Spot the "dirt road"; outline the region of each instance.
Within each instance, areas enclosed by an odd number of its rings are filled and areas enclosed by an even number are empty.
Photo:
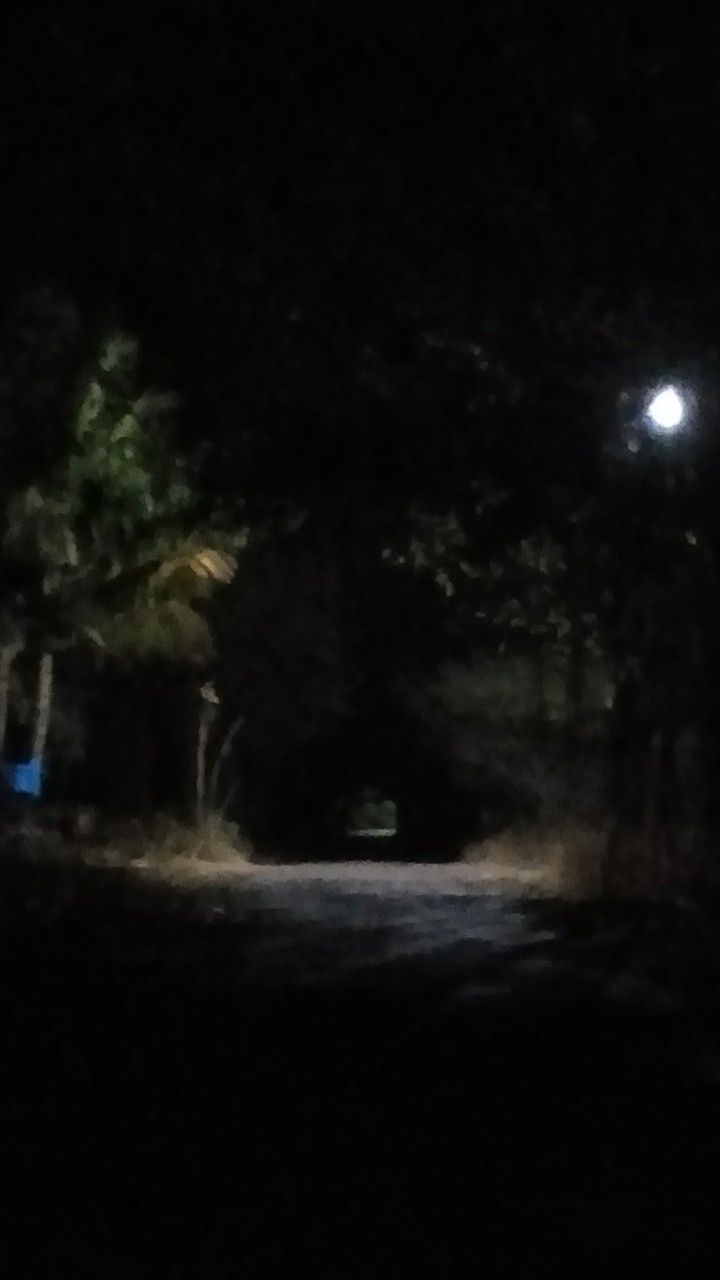
[[[84,886],[72,875],[5,863],[0,868],[0,1013],[4,1034],[0,1065],[0,1115],[9,1185],[2,1209],[4,1274],[101,1275],[113,1280],[312,1274],[323,1261],[345,1277],[401,1276],[428,1266],[441,1275],[533,1276],[540,1266],[559,1275],[641,1273],[707,1274],[718,1245],[716,1190],[720,1176],[720,1075],[717,1068],[719,966],[711,967],[714,923],[704,939],[697,921],[575,913],[524,894],[533,886],[454,867],[349,865],[254,868],[244,873],[194,870],[194,889],[172,898],[164,887],[139,902],[137,878],[92,872]]]

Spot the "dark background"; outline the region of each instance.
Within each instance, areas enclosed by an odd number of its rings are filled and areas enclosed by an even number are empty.
[[[110,3],[41,19],[39,7],[10,8],[5,22],[1,112],[2,268],[6,298],[33,280],[54,282],[91,308],[117,309],[146,340],[156,369],[164,364],[193,406],[192,429],[223,445],[248,486],[247,432],[277,427],[298,387],[305,392],[307,415],[297,414],[295,447],[309,450],[324,427],[316,387],[345,412],[333,420],[341,444],[352,434],[357,350],[378,329],[396,360],[420,320],[451,315],[480,341],[493,337],[527,371],[558,315],[584,317],[567,336],[564,363],[583,369],[582,333],[601,316],[614,341],[628,327],[643,359],[715,361],[717,281],[717,189],[716,38],[683,10],[664,20],[609,4],[574,13],[566,6],[513,3],[436,7],[425,17],[383,5],[185,3],[164,8]],[[251,459],[264,475],[255,441]]]
[[[416,589],[382,580],[374,557],[408,506],[471,508],[474,484],[509,487],[510,499],[478,532],[501,547],[536,527],[560,530],[599,493],[572,600],[587,600],[604,576],[616,592],[609,658],[644,660],[652,714],[619,697],[611,742],[631,791],[658,722],[673,750],[678,729],[656,692],[703,690],[693,717],[711,730],[704,768],[717,834],[720,719],[716,659],[720,622],[700,570],[686,571],[684,502],[661,500],[657,470],[632,468],[621,447],[623,419],[658,377],[690,380],[703,410],[684,457],[708,542],[717,551],[718,170],[717,36],[684,5],[662,20],[658,7],[502,2],[436,6],[424,17],[392,3],[137,4],[107,0],[88,8],[3,5],[0,38],[0,306],[6,334],[18,336],[15,301],[35,285],[69,295],[100,330],[116,320],[138,332],[150,382],[181,391],[183,446],[207,495],[252,517],[299,508],[313,514],[289,548],[273,539],[219,608],[223,690],[246,713],[260,825],[285,802],[291,819],[307,810],[331,761],[344,788],[357,769],[336,751],[360,707],[372,725],[363,768],[392,716],[393,677],[428,669],[458,638]],[[341,962],[356,933],[353,911],[339,941],[317,927],[303,944],[323,954],[330,983],[309,991],[292,983],[300,924],[281,925],[252,894],[221,920],[140,895],[131,882],[21,859],[0,859],[1,1122],[11,1189],[3,1202],[6,1251],[18,1270],[114,1276],[283,1273],[330,1256],[344,1276],[399,1273],[416,1259],[508,1276],[571,1260],[574,1274],[665,1262],[704,1275],[703,1246],[717,1254],[717,926],[706,878],[697,912],[538,912],[562,941],[518,953],[523,970],[442,953],[415,967],[392,964],[348,984]],[[161,767],[179,732],[156,709],[188,692],[154,669],[90,688],[84,657],[76,684],[101,704],[92,756],[96,794],[119,776],[131,811],[164,803],[172,788]],[[444,824],[460,807],[436,769],[409,760],[416,823],[432,826],[426,796],[440,797]],[[245,964],[273,944],[287,945],[288,971],[279,991]],[[690,662],[682,582],[701,617],[702,684]],[[632,587],[652,578],[650,637],[637,638]],[[680,1000],[654,1004],[642,974],[663,974]],[[666,600],[683,618],[667,645]],[[591,978],[596,952],[611,994]],[[397,718],[394,754],[410,755]]]
[[[253,686],[253,661],[300,619],[305,666],[289,664],[281,642],[256,689],[288,687],[327,690],[329,672],[352,672],[332,703],[364,708],[376,736],[398,671],[416,678],[474,641],[465,611],[439,619],[436,601],[382,578],[378,553],[400,534],[409,505],[472,515],[477,493],[503,485],[511,495],[494,522],[466,521],[484,552],[545,524],[570,544],[569,516],[595,501],[590,546],[612,545],[618,563],[632,544],[636,579],[655,574],[665,597],[666,532],[687,529],[688,507],[696,508],[709,544],[716,546],[718,299],[716,59],[715,31],[683,11],[662,22],[657,14],[604,3],[576,13],[563,4],[497,3],[437,7],[421,17],[402,6],[364,4],[178,4],[168,8],[110,2],[99,8],[47,16],[32,4],[7,11],[0,86],[1,260],[6,331],[12,332],[15,300],[36,285],[71,297],[99,329],[115,319],[139,335],[149,381],[179,390],[181,442],[202,497],[256,522],[293,510],[311,514],[292,549],[258,573],[256,621],[247,622],[250,570],[219,623],[227,685]],[[659,495],[657,466],[635,467],[622,435],[645,390],[660,379],[679,378],[692,385],[700,408],[691,438],[677,451],[693,482],[671,508]],[[330,606],[299,598],[284,615],[277,602],[290,600],[296,553],[309,592],[326,593]],[[246,713],[261,733],[285,740],[281,714],[269,730],[268,698],[261,692]],[[720,629],[709,605],[701,618],[709,654]],[[576,575],[592,598],[591,551]],[[324,655],[325,634],[334,626],[342,638]]]

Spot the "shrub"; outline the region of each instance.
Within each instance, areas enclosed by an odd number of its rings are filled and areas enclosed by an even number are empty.
[[[210,814],[198,824],[184,823],[170,816],[160,815],[149,823],[127,822],[107,831],[102,850],[109,860],[124,862],[142,862],[153,865],[165,865],[177,860],[216,863],[249,861],[252,853],[249,843],[238,827],[214,814]]]

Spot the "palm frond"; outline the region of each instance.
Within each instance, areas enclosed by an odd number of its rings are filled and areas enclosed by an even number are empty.
[[[121,610],[131,607],[138,593],[181,598],[189,600],[205,597],[216,586],[227,585],[235,575],[238,565],[237,557],[228,551],[209,546],[188,547],[179,554],[155,553],[124,569],[101,576],[97,573],[77,578],[74,583],[65,585],[64,596],[79,604],[85,599],[102,608]]]
[[[237,558],[229,552],[208,546],[204,546],[169,558],[160,563],[152,574],[151,585],[161,587],[172,593],[178,592],[184,595],[203,594],[208,586],[230,584],[237,570]]]
[[[169,600],[161,602],[136,602],[133,608],[113,616],[107,616],[96,625],[86,628],[85,636],[95,646],[116,657],[147,658],[171,658],[194,662],[205,662],[212,654],[212,637],[206,621],[201,614],[182,601]]]

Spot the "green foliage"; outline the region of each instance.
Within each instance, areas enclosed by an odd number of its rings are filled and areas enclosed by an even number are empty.
[[[574,585],[569,582],[566,549],[558,538],[542,527],[519,538],[498,538],[495,526],[503,495],[488,493],[486,501],[478,502],[471,516],[458,510],[439,515],[411,510],[406,537],[382,550],[382,559],[393,569],[425,580],[444,599],[474,648],[483,645],[489,653],[531,653],[544,649],[566,658],[570,650]],[[582,647],[597,657],[602,651],[598,610],[587,610],[582,613]]]
[[[383,797],[368,789],[351,807],[346,822],[346,831],[351,834],[360,834],[364,832],[377,830],[386,831],[394,834],[397,830],[397,806],[391,799]]]
[[[471,573],[476,603],[475,615],[500,653],[507,651],[526,651],[539,647],[549,646],[557,652],[567,652],[568,637],[571,627],[565,590],[565,563],[562,548],[544,532],[540,531],[504,547],[503,553],[478,564]]]
[[[97,355],[97,367],[89,377],[77,410],[69,450],[47,478],[16,495],[9,503],[5,543],[17,553],[46,565],[50,575],[59,570],[88,571],[101,559],[108,573],[123,566],[128,545],[137,547],[139,541],[159,519],[173,519],[185,513],[192,504],[192,493],[176,460],[167,451],[162,434],[162,418],[168,407],[166,397],[134,397],[133,390],[137,356],[135,344],[113,337],[104,344]]]
[[[55,636],[82,635],[111,652],[122,655],[206,658],[212,646],[208,626],[191,601],[206,598],[214,585],[228,582],[235,569],[235,539],[193,528],[195,499],[184,468],[169,446],[165,424],[175,400],[164,393],[137,393],[138,345],[124,334],[113,334],[102,344],[79,399],[68,452],[42,481],[20,491],[7,502],[4,547],[24,588],[14,607],[24,613],[28,625],[55,632]]]
[[[106,615],[96,626],[89,622],[83,633],[105,651],[119,657],[147,659],[157,657],[170,659],[182,657],[198,661],[206,660],[212,653],[212,638],[207,622],[198,612],[182,602],[172,600],[156,601],[139,598],[131,607],[119,613]]]

